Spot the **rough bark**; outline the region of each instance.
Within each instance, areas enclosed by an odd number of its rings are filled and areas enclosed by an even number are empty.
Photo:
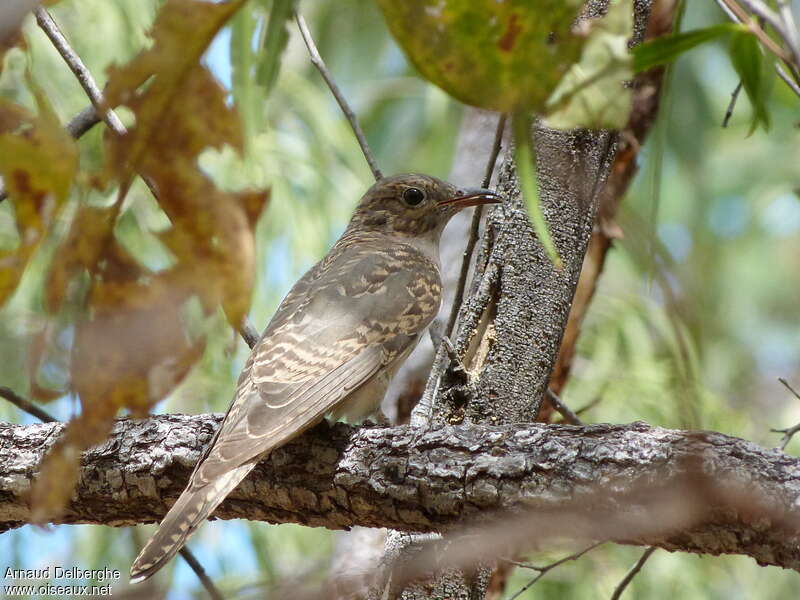
[[[460,312],[456,350],[468,374],[464,376],[440,352],[422,398],[410,422],[419,427],[449,423],[515,423],[536,420],[558,354],[593,225],[598,199],[616,151],[616,136],[609,131],[557,131],[538,126],[533,133],[537,152],[540,205],[564,269],[555,269],[531,228],[518,185],[513,162],[507,154],[498,182],[498,190],[504,198],[503,205],[488,212],[483,250],[477,261],[471,294]],[[413,534],[399,533],[388,535],[384,570],[371,590],[370,597],[396,596],[406,600],[441,598],[484,598],[492,577],[492,561],[467,571],[452,569],[422,583],[403,588],[393,563],[402,569],[417,542]],[[633,43],[642,40],[652,0],[636,0]],[[592,20],[605,12],[606,0],[589,0],[580,16]]]
[[[566,383],[570,373],[582,322],[590,306],[609,251],[614,240],[623,236],[623,232],[616,220],[618,209],[634,176],[638,172],[639,154],[658,114],[665,68],[658,67],[637,75],[632,82],[633,94],[632,111],[626,127],[619,133],[616,155],[600,197],[593,230],[583,265],[556,363],[548,385],[556,394],[560,394]],[[654,2],[644,35],[645,41],[666,35],[672,31],[675,14],[675,0],[659,0]],[[547,423],[552,418],[553,408],[549,402],[544,403],[537,419]]]
[[[349,599],[365,595],[382,553],[387,531],[383,529],[356,528],[338,535],[331,569],[334,574],[348,573],[346,589],[337,591],[338,597]],[[474,187],[482,184],[481,180],[492,150],[491,143],[496,131],[499,114],[467,106],[464,112],[455,150],[455,157],[448,180],[459,186]],[[395,425],[408,423],[412,410],[424,392],[435,355],[434,345],[426,337],[415,349],[392,380],[382,404],[382,409]],[[460,276],[460,268],[470,232],[474,208],[459,212],[444,230],[440,244],[440,256],[442,267],[443,299],[436,322],[440,330],[448,322]]]
[[[800,459],[717,433],[668,430],[635,423],[627,425],[561,426],[530,424],[494,426],[453,426],[423,431],[410,427],[356,429],[342,424],[321,427],[271,454],[215,512],[215,517],[298,523],[337,529],[358,525],[421,532],[453,532],[467,524],[502,527],[502,544],[537,543],[554,535],[610,540],[706,554],[748,554],[760,563],[800,570]],[[119,526],[159,520],[182,490],[194,464],[221,419],[217,415],[166,415],[139,421],[119,420],[109,441],[87,452],[82,459],[81,478],[69,507],[56,523],[92,523]],[[5,530],[26,523],[31,515],[25,499],[41,457],[51,447],[64,424],[53,423],[28,426],[0,425],[0,527]]]
[[[479,186],[492,149],[492,143],[499,117],[499,113],[468,107],[465,111],[456,145],[454,162],[448,180],[458,186],[471,187]],[[418,401],[425,389],[435,352],[432,344],[426,339],[421,342],[409,357],[392,380],[382,406],[385,414],[394,418],[393,422],[397,424],[408,422],[411,411]],[[474,208],[457,213],[445,229],[440,244],[440,258],[442,266],[443,297],[437,320],[441,325],[448,322],[458,282],[463,255],[470,233],[470,229]]]

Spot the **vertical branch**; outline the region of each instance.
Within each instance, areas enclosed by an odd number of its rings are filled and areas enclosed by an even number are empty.
[[[616,151],[616,136],[609,132],[559,132],[538,126],[535,131],[542,209],[565,268],[557,271],[534,235],[520,195],[518,174],[508,155],[500,172],[498,190],[505,202],[489,212],[486,239],[481,251],[478,292],[485,290],[484,298],[474,297],[462,313],[458,336],[454,341],[460,354],[473,356],[470,380],[465,385],[446,377],[446,361],[436,359],[424,396],[418,405],[411,423],[500,423],[532,420],[538,411],[558,351],[592,229],[597,203]],[[440,571],[413,586],[405,587],[396,577],[405,561],[415,554],[416,536],[397,532],[388,533],[382,571],[371,591],[370,597],[401,597],[406,600],[418,600],[443,597],[484,598],[493,567],[485,562],[473,568]],[[636,41],[640,41],[652,2],[636,2]],[[598,16],[608,4],[600,0],[590,3],[587,14]]]
[[[469,238],[463,256],[456,291],[445,332],[446,337],[452,336],[459,309],[462,304],[467,277],[473,254],[478,238],[480,222],[483,212],[483,206],[477,206],[474,211],[470,227]],[[491,152],[482,181],[481,187],[486,188],[490,185],[491,179],[499,153],[501,149],[503,134],[505,127],[506,115],[504,114],[499,117]]]

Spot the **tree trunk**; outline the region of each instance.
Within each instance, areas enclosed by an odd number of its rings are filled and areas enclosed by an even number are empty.
[[[455,349],[466,372],[466,376],[439,351],[426,391],[411,420],[418,427],[440,426],[446,423],[514,423],[536,421],[558,355],[593,226],[598,200],[616,152],[616,135],[607,131],[556,131],[537,125],[533,132],[537,156],[540,205],[564,268],[556,269],[536,237],[525,210],[511,154],[507,154],[499,178],[498,191],[504,198],[503,204],[489,212],[484,243],[478,259],[470,297],[462,306]],[[448,570],[431,580],[404,588],[394,565],[402,569],[417,543],[414,535],[396,531],[388,536],[384,569],[369,594],[371,598],[400,597],[408,600],[438,598],[484,598],[492,577],[492,564],[485,564],[469,571]],[[652,0],[637,0],[635,4],[633,43],[643,40]],[[585,5],[581,19],[596,18],[605,12],[607,0],[591,0]]]

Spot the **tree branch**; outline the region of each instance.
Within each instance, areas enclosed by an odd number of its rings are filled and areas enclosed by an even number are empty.
[[[18,394],[8,387],[0,386],[0,396],[21,410],[33,416],[43,422],[56,422],[57,420],[44,410],[24,397]]]
[[[474,210],[471,222],[468,241],[464,251],[455,293],[444,335],[448,338],[452,336],[460,307],[463,301],[467,278],[472,260],[473,252],[478,240],[480,223],[483,212],[483,206],[477,206]],[[490,155],[481,184],[481,188],[488,188],[491,182],[492,175],[501,149],[506,120],[506,114],[500,114]]]
[[[340,107],[351,127],[361,148],[363,154],[375,179],[380,180],[383,176],[371,151],[365,136],[359,124],[356,116],[326,66],[315,44],[304,19],[299,13],[295,13],[296,21],[302,37],[308,50],[311,62],[317,68]]]
[[[453,532],[465,524],[505,527],[497,536],[501,544],[529,544],[554,536],[595,541],[601,539],[695,553],[748,555],[760,563],[800,570],[800,460],[720,433],[667,430],[638,423],[627,425],[562,426],[524,425],[449,427],[427,431],[408,427],[357,429],[344,425],[321,426],[267,457],[216,511],[215,517],[298,523],[340,529],[358,525],[413,531]],[[182,490],[195,463],[217,427],[221,416],[164,415],[142,420],[119,420],[108,442],[84,454],[80,482],[70,505],[56,523],[90,523],[122,526],[159,520]],[[31,513],[26,498],[39,462],[63,429],[63,423],[0,426],[0,531],[28,523]]]
[[[611,597],[611,600],[619,600],[622,594],[630,583],[641,570],[644,565],[657,548],[651,547],[646,549],[631,569],[615,589]]]
[[[102,115],[102,119],[115,134],[123,136],[126,132],[126,128],[113,110],[104,107],[105,102],[101,91],[88,69],[77,54],[71,47],[55,21],[46,9],[40,7],[35,10],[37,23],[49,39],[75,76],[91,102],[97,114]]]

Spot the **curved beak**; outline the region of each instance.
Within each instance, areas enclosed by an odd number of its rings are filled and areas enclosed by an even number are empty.
[[[453,206],[459,208],[488,204],[495,204],[501,202],[501,198],[495,193],[483,188],[467,188],[458,190],[455,196],[439,203],[440,206]]]

